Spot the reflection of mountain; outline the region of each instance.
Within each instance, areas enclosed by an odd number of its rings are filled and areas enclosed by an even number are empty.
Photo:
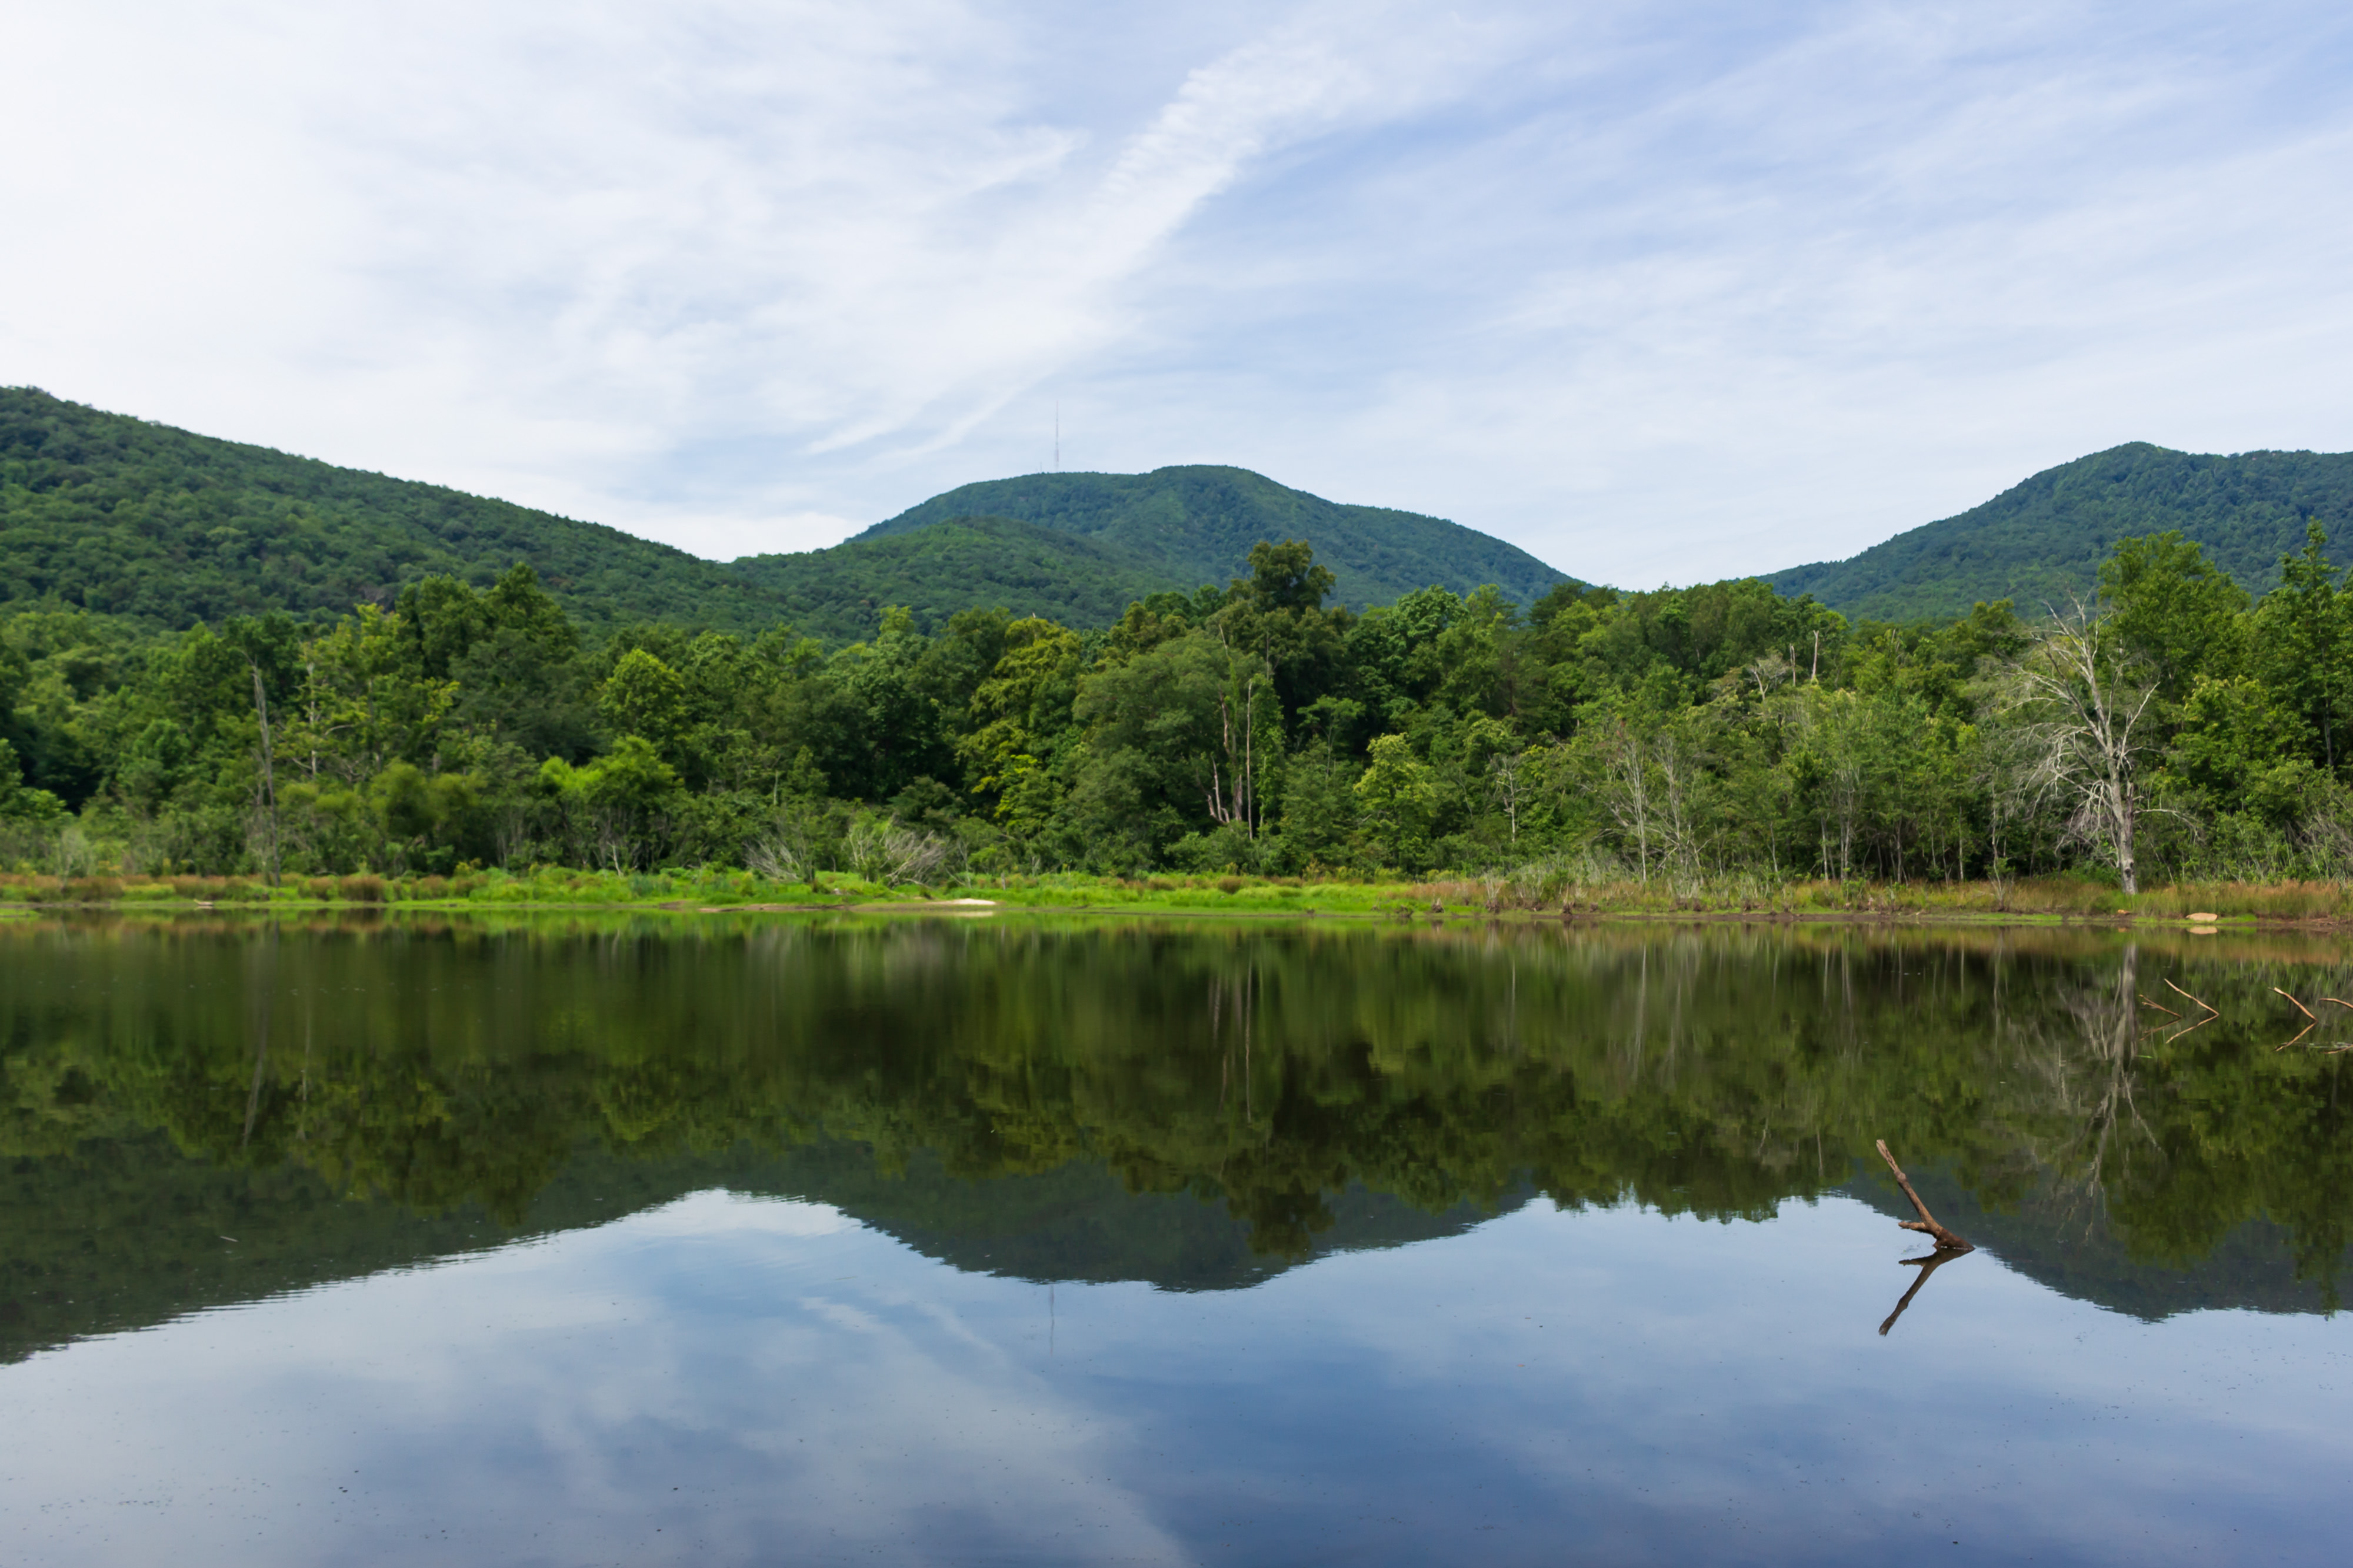
[[[2151,1321],[2185,1311],[2234,1308],[2271,1312],[2333,1312],[2338,1304],[2335,1283],[2349,1257],[2328,1279],[2300,1279],[2286,1229],[2262,1217],[2241,1222],[2200,1258],[2179,1264],[2134,1259],[2130,1247],[2102,1217],[2058,1196],[2046,1184],[2010,1211],[1988,1211],[1946,1171],[1909,1172],[1936,1216],[2014,1270],[2062,1294]],[[1894,1219],[1913,1218],[1911,1208],[1886,1181],[1865,1169],[1844,1191]]]
[[[1139,1280],[1175,1290],[1244,1288],[1298,1262],[1251,1252],[1249,1226],[1192,1194],[1129,1194],[1101,1163],[1079,1161],[1045,1173],[967,1182],[948,1176],[934,1155],[918,1155],[898,1174],[879,1173],[871,1148],[832,1141],[775,1152],[743,1146],[721,1155],[637,1160],[586,1145],[534,1200],[520,1227],[503,1227],[477,1204],[427,1216],[393,1203],[341,1201],[314,1173],[292,1166],[258,1173],[187,1157],[154,1135],[88,1144],[72,1159],[0,1167],[0,1364],[77,1338],[148,1327],[188,1311],[238,1303],[391,1269],[425,1266],[518,1239],[592,1226],[709,1188],[828,1204],[957,1268],[1049,1280]],[[1335,1222],[1314,1238],[1314,1255],[1391,1246],[1457,1234],[1497,1212],[1467,1203],[1434,1215],[1357,1185],[1328,1198]]]
[[[2348,1058],[2276,1052],[2277,986],[2336,992],[2329,949],[2135,945],[2110,933],[1514,928],[1478,931],[1385,926],[735,921],[688,927],[631,915],[585,922],[388,921],[281,928],[268,941],[227,922],[0,925],[0,1338],[13,1348],[448,1255],[517,1232],[586,1226],[714,1184],[829,1202],[953,1264],[1035,1278],[1142,1279],[1183,1289],[1240,1285],[1324,1249],[1441,1236],[1530,1194],[1734,1218],[1841,1188],[1877,1136],[1951,1181],[1947,1218],[2053,1287],[2147,1315],[2216,1302],[2303,1308],[2344,1258],[2353,1205],[2353,1108],[2339,1089]],[[2144,1035],[2136,997],[2168,977],[2221,1009],[2194,1033]]]

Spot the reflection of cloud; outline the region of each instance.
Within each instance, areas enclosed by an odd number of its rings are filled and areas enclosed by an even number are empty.
[[[1324,1258],[1242,1292],[1162,1293],[1134,1285],[1040,1289],[940,1267],[821,1206],[704,1194],[592,1231],[77,1344],[0,1373],[0,1556],[46,1564],[512,1562],[1036,1561],[1557,1561],[1564,1550],[1593,1560],[1883,1562],[1888,1542],[1961,1523],[1971,1544],[2065,1560],[2327,1557],[2327,1512],[2307,1506],[2341,1475],[2348,1452],[2331,1368],[2339,1324],[2210,1312],[2148,1327],[2052,1294],[1979,1253],[1941,1274],[1891,1341],[1873,1332],[1910,1247],[1885,1217],[1842,1197],[1786,1206],[1771,1225],[1664,1218],[1632,1206],[1551,1214],[1537,1205],[1444,1241]]]
[[[500,1561],[738,1561],[882,1552],[893,1561],[961,1560],[1003,1548],[1044,1560],[1170,1562],[1183,1556],[1141,1503],[1105,1475],[1125,1424],[1072,1404],[1003,1352],[981,1353],[956,1314],[892,1283],[934,1268],[823,1206],[705,1194],[597,1229],[423,1270],[378,1277],[75,1347],[6,1373],[14,1430],[0,1440],[0,1466],[16,1498],[47,1500],[38,1518],[6,1517],[16,1562],[439,1562],[448,1549]]]

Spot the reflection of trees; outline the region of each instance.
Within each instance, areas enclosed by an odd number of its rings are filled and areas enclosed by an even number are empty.
[[[1749,1216],[1841,1184],[1880,1136],[1999,1205],[2050,1189],[2150,1257],[2195,1258],[2242,1218],[2266,1213],[2289,1226],[2310,1269],[2338,1256],[2353,1171],[2336,1098],[2340,1058],[2273,1054],[2280,965],[2117,948],[2105,937],[1811,930],[1446,932],[1385,928],[908,924],[688,928],[624,917],[584,929],[401,926],[286,932],[272,968],[228,930],[22,927],[0,932],[0,1154],[43,1155],[109,1130],[164,1128],[185,1150],[226,1163],[307,1165],[337,1188],[434,1213],[470,1200],[515,1217],[586,1137],[635,1156],[797,1142],[821,1131],[870,1142],[887,1169],[924,1149],[974,1180],[1102,1160],[1134,1191],[1198,1193],[1249,1223],[1259,1247],[1295,1256],[1330,1220],[1329,1195],[1353,1180],[1432,1210],[1495,1198],[1525,1180],[1564,1205],[1631,1198],[1673,1212]],[[2211,1028],[2137,1038],[2137,990],[2173,976],[2223,1009]],[[259,1019],[310,1019],[306,1049],[259,1051]]]
[[[2114,972],[2089,971],[2059,990],[2054,1009],[2033,1016],[2022,1026],[2021,1067],[2032,1087],[2031,1127],[2021,1142],[2046,1173],[2061,1207],[2081,1220],[2086,1231],[2105,1219],[2104,1205],[2114,1161],[2128,1164],[2145,1143],[2147,1156],[2163,1160],[2163,1151],[2133,1099],[2138,1048],[2146,1017],[2139,994],[2139,948],[2127,944]]]

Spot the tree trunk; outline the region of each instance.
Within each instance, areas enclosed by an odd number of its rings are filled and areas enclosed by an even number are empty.
[[[2128,790],[2118,790],[2115,808],[2115,831],[2122,891],[2127,895],[2136,895],[2137,891],[2137,858],[2135,847],[2136,811]]]
[[[274,785],[274,759],[266,690],[258,662],[250,665],[259,727],[262,769],[262,790],[267,815],[268,833],[267,879],[270,886],[276,887],[280,880],[279,815]]]

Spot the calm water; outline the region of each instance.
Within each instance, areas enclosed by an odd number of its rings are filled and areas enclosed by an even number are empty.
[[[923,922],[663,919],[462,924],[0,923],[0,1560],[12,1563],[1458,1563],[2339,1562],[2353,1456],[2353,1326],[2336,1312],[2353,1212],[2353,1106],[2340,1093],[2353,967],[2326,944],[2108,933]],[[1872,1140],[1886,1138],[1944,1221],[1981,1245],[1924,1279]]]

